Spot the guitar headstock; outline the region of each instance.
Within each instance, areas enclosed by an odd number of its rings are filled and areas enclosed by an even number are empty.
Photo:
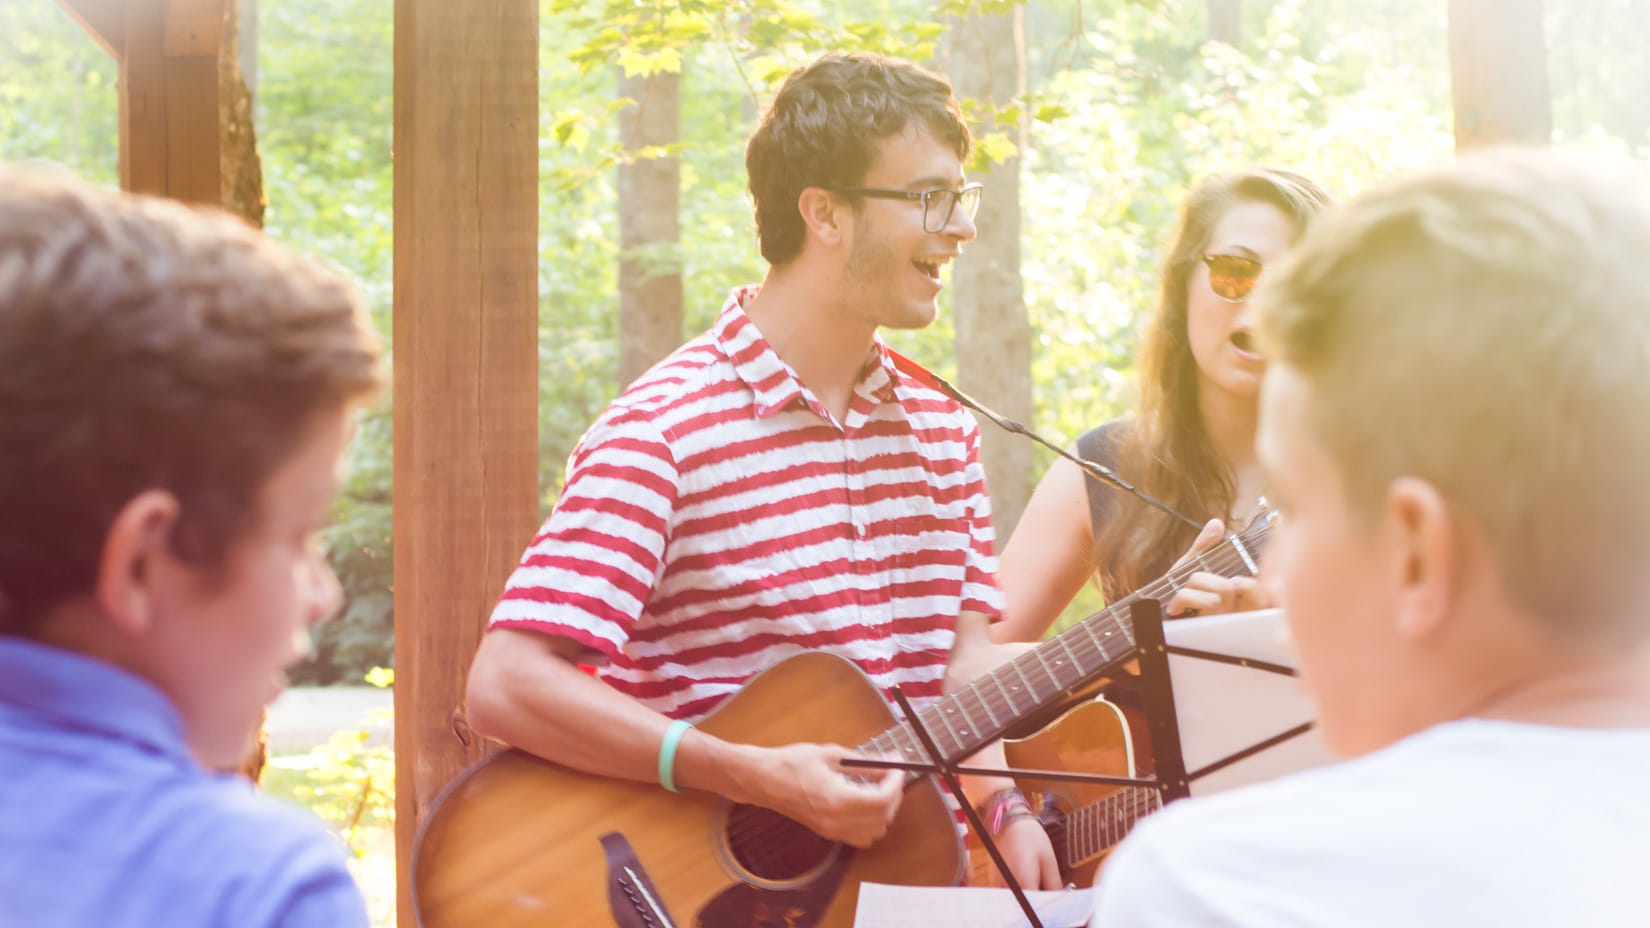
[[[1257,497],[1256,509],[1246,526],[1242,535],[1246,537],[1249,533],[1254,532],[1263,527],[1268,531],[1278,525],[1281,519],[1281,514],[1274,510],[1265,496]]]
[[[1257,510],[1242,532],[1229,535],[1227,540],[1237,552],[1250,576],[1257,576],[1259,571],[1257,561],[1274,528],[1278,525],[1281,516],[1271,507],[1263,495],[1257,502]]]

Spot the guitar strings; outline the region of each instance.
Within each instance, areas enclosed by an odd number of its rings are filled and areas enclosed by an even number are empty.
[[[1115,846],[1141,818],[1161,809],[1161,802],[1157,790],[1149,787],[1122,787],[1100,799],[1077,808],[1066,816],[1068,860],[1073,867]],[[1119,832],[1113,835],[1112,826],[1120,826]]]
[[[1231,542],[1182,565],[1035,648],[998,667],[942,703],[957,703],[963,718],[977,734],[979,728],[965,704],[970,698],[994,723],[993,737],[1007,727],[995,723],[991,697],[985,691],[986,682],[996,685],[1001,701],[998,706],[1011,721],[1019,713],[997,675],[1010,668],[1025,683],[1034,704],[1024,714],[1037,710],[1065,690],[1091,679],[1112,660],[1101,638],[1117,634],[1129,644],[1118,657],[1134,646],[1132,623],[1126,625],[1118,616],[1130,602],[1148,598],[1162,599],[1184,586],[1192,573],[1203,570],[1229,576],[1248,572],[1246,563]],[[729,841],[738,843],[747,861],[774,862],[791,843],[797,829],[808,831],[805,827],[776,813],[772,816],[728,826]],[[898,755],[913,760],[924,760],[907,722],[901,722],[858,747],[859,752],[873,756],[888,752],[877,744],[887,738]],[[949,757],[965,749],[939,705],[919,711],[918,718],[938,741],[943,736],[950,735]],[[1050,642],[1058,642],[1079,669],[1079,678],[1064,684],[1040,654]],[[1257,546],[1270,534],[1270,524],[1263,521],[1240,539]],[[1055,688],[1049,696],[1042,696],[1032,682],[1032,676],[1050,678]],[[1097,654],[1102,662],[1087,672],[1080,668]],[[1095,631],[1104,626],[1105,636],[1096,637]],[[907,742],[903,751],[897,743],[902,737]]]

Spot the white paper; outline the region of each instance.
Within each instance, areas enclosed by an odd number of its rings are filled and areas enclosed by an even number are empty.
[[[922,928],[926,926],[944,926],[948,928],[1027,928],[1029,923],[1011,892],[1005,888],[904,886],[865,882],[860,885],[854,928]],[[1045,928],[1081,928],[1089,922],[1093,907],[1093,889],[1067,889],[1052,891],[1027,891],[1027,896]]]
[[[1297,678],[1254,668],[1173,654],[1168,658],[1184,761],[1190,773],[1314,719],[1315,709]],[[1272,609],[1165,622],[1162,629],[1169,645],[1294,667],[1296,662],[1282,610]],[[1315,728],[1191,782],[1189,791],[1194,797],[1266,780],[1334,760]]]

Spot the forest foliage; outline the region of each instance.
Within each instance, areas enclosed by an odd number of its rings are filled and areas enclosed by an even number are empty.
[[[1300,170],[1344,198],[1392,172],[1447,157],[1452,148],[1445,3],[1430,0],[1247,0],[1241,49],[1207,40],[1206,4],[1197,0],[1049,0],[1025,5],[1027,98],[1014,104],[1032,119],[1022,154],[1023,276],[1033,335],[1034,429],[1061,442],[1129,407],[1136,336],[1156,297],[1156,262],[1183,190],[1204,172],[1264,161]],[[743,142],[766,97],[789,69],[830,48],[866,48],[909,57],[944,71],[947,29],[967,28],[968,13],[1010,7],[1002,0],[540,0],[540,463],[545,511],[555,501],[562,465],[578,435],[617,391],[617,246],[615,62],[637,74],[659,69],[682,73],[682,140],[659,154],[680,157],[682,240],[670,258],[683,269],[689,333],[708,326],[729,288],[761,277],[743,171]],[[256,121],[268,200],[267,229],[291,246],[333,262],[359,285],[385,338],[390,334],[393,6],[389,0],[257,0]],[[113,184],[118,147],[115,63],[49,0],[0,0],[0,159],[47,159]],[[1550,0],[1546,19],[1556,142],[1650,153],[1650,0]],[[357,681],[368,666],[392,664],[390,415],[387,396],[363,418],[328,548],[348,591],[344,614],[323,629],[304,679]],[[944,373],[951,373],[952,328],[943,321],[921,333],[895,333],[890,341]],[[1003,157],[1006,138],[986,137],[981,157]]]

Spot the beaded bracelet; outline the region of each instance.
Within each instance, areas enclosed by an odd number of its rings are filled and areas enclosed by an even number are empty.
[[[991,836],[995,838],[1001,831],[1014,822],[1023,819],[1037,820],[1037,816],[1028,808],[1024,809],[1013,811],[1005,815],[996,831],[991,832]]]
[[[998,791],[989,796],[980,809],[989,835],[994,837],[1011,822],[1023,818],[1035,816],[1026,797],[1016,788],[1010,787]]]

